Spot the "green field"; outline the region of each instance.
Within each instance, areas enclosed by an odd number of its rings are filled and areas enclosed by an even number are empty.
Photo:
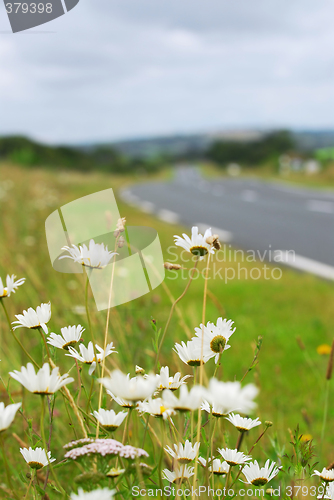
[[[240,280],[234,279],[227,282],[216,274],[220,270],[223,277],[226,267],[237,268],[239,263],[249,271],[255,267],[262,268],[263,262],[219,262],[217,257],[212,259],[216,278],[208,281],[209,290],[206,319],[215,322],[220,315],[235,321],[236,331],[230,342],[231,348],[224,354],[220,378],[241,380],[253,358],[253,353],[258,336],[264,337],[258,365],[246,378],[245,382],[255,382],[260,388],[257,417],[274,422],[268,436],[277,433],[281,444],[290,442],[289,429],[293,430],[299,423],[301,432],[312,435],[315,444],[319,446],[324,404],[325,377],[329,355],[319,355],[316,348],[322,344],[331,344],[334,337],[334,292],[332,283],[284,269],[281,279],[245,279],[245,271]],[[76,275],[61,274],[53,270],[47,250],[44,227],[46,217],[59,207],[77,198],[111,187],[117,192],[120,187],[138,180],[134,176],[122,177],[100,173],[68,173],[1,164],[0,169],[0,275],[3,279],[7,273],[26,278],[26,283],[6,301],[11,320],[29,306],[35,308],[41,303],[51,301],[52,315],[48,330],[58,333],[61,327],[80,323],[87,329],[86,316],[76,306],[84,306],[84,281]],[[155,319],[158,326],[164,326],[171,306],[166,287],[161,285],[151,293],[111,311],[110,336],[119,354],[107,357],[107,367],[119,366],[124,372],[130,371],[133,375],[135,365],[140,365],[148,372],[153,369],[155,357],[151,342],[152,335],[151,318]],[[187,327],[190,332],[201,323],[201,304],[203,292],[203,279],[197,279],[192,284],[186,296],[179,304],[180,316],[174,314],[163,348],[163,358],[172,370],[192,374],[190,367],[181,363],[172,349],[174,343],[187,340]],[[11,336],[4,316],[0,309],[0,338],[1,402],[10,403],[6,388],[9,380],[8,371],[19,368],[28,361]],[[171,259],[167,248],[173,244],[173,234],[190,233],[190,229],[168,225],[119,201],[120,212],[129,225],[151,226],[157,229],[166,261]],[[60,461],[63,456],[62,445],[79,435],[76,424],[68,419],[60,395],[55,410],[62,417],[55,420],[51,444],[53,455]],[[19,414],[6,434],[6,447],[10,461],[22,465],[23,476],[27,471],[19,451],[19,444],[11,434],[16,433],[23,442],[28,443],[29,422]],[[19,384],[11,379],[9,387],[14,402],[29,399],[25,412],[32,421],[32,432],[37,432],[39,415],[38,401],[33,405],[27,394],[23,395]],[[32,356],[40,359],[41,342],[38,332],[22,328],[17,331],[21,341]],[[102,344],[106,312],[97,312],[91,300],[92,320],[97,340]],[[187,281],[167,271],[165,282],[174,298],[181,294]],[[327,432],[322,455],[332,462],[333,434]],[[270,440],[265,436],[256,456],[263,460],[270,449]],[[334,413],[334,393],[331,387],[327,430],[331,429]],[[73,361],[57,352],[58,360],[63,372],[71,369]],[[73,466],[61,469],[64,480],[69,480],[73,474]],[[302,351],[295,339],[301,338],[307,350]],[[214,364],[207,367],[207,376],[213,375]],[[16,476],[15,484],[24,491],[21,480]],[[3,465],[1,483],[6,483]],[[120,430],[115,439],[122,439]]]

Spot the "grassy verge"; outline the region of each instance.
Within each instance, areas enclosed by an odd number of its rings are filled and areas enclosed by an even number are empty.
[[[322,344],[331,344],[333,337],[333,307],[334,291],[331,283],[284,269],[280,279],[265,279],[262,262],[242,262],[238,256],[234,262],[228,262],[222,253],[213,262],[208,286],[209,294],[206,319],[215,322],[219,315],[234,320],[237,329],[230,343],[232,347],[224,356],[222,375],[224,379],[241,379],[250,364],[258,335],[263,337],[263,347],[260,354],[260,363],[246,378],[247,382],[255,381],[261,390],[258,400],[260,412],[256,415],[265,420],[271,420],[281,440],[289,440],[288,428],[293,429],[299,423],[302,431],[319,441],[324,403],[324,386],[328,355],[319,355],[316,348]],[[53,210],[77,198],[111,187],[116,191],[127,184],[137,180],[132,177],[125,178],[103,174],[58,173],[36,169],[26,170],[10,165],[0,165],[0,185],[2,189],[0,229],[0,275],[3,279],[7,273],[27,278],[27,282],[7,302],[11,319],[29,307],[35,308],[42,302],[52,301],[51,331],[58,333],[62,326],[80,323],[87,328],[86,319],[81,310],[84,303],[83,280],[77,276],[58,273],[51,266],[44,233],[44,221]],[[107,367],[125,364],[133,374],[135,365],[144,366],[148,372],[154,366],[154,353],[150,346],[153,333],[150,322],[153,317],[159,326],[163,326],[167,319],[170,307],[170,300],[162,284],[150,294],[116,308],[111,313],[111,337],[119,353],[119,358],[108,359]],[[182,374],[193,373],[187,365],[180,366],[178,358],[171,350],[175,342],[187,341],[187,328],[191,331],[201,323],[201,311],[198,307],[198,302],[203,293],[203,279],[195,279],[180,307],[181,319],[174,315],[163,350],[164,358],[172,370],[182,369]],[[173,235],[189,232],[190,228],[172,227],[119,201],[120,214],[126,217],[129,225],[153,226],[158,231],[166,260],[171,260],[173,240]],[[1,375],[5,387],[8,383],[8,371],[19,368],[26,360],[10,336],[4,317],[0,314],[0,345]],[[75,424],[65,420],[56,425],[54,436],[60,447],[75,436]],[[165,284],[175,298],[184,290],[188,272],[184,271],[177,276],[167,272]],[[40,347],[40,340],[34,330],[18,329],[21,341],[33,355]],[[98,333],[97,340],[102,343],[106,312],[95,312],[91,320]],[[28,424],[17,419],[11,430],[24,439]],[[230,277],[233,269],[237,273],[240,266],[244,268],[239,279],[225,279],[225,272]],[[17,456],[17,442],[11,442],[8,449],[9,455]],[[329,434],[325,448],[327,454],[334,443],[334,436]],[[71,360],[62,358],[62,367],[73,371]],[[333,393],[331,389],[329,420],[334,416]],[[300,337],[307,348],[304,352],[298,345],[295,337]],[[6,391],[1,389],[1,400],[9,403]],[[260,279],[249,279],[250,271],[255,268],[260,270],[252,273]],[[17,391],[18,385],[11,382],[9,386]],[[40,412],[38,408],[31,408],[32,414]],[[14,392],[16,402],[22,395]],[[189,261],[184,264],[189,268],[193,264]]]

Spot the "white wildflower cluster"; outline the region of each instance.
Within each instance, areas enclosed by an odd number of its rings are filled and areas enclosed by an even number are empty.
[[[118,455],[119,457],[133,460],[140,457],[148,457],[148,454],[145,450],[128,445],[124,445],[115,439],[92,439],[89,441],[84,443],[79,443],[79,446],[73,448],[73,443],[68,443],[64,448],[72,448],[65,453],[65,458],[70,458],[73,460],[83,457],[93,455],[99,455],[103,457],[111,455]]]

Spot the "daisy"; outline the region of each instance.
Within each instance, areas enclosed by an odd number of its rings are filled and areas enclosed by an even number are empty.
[[[261,425],[261,422],[257,417],[254,421],[250,418],[246,418],[239,416],[241,415],[231,413],[226,419],[227,420],[233,425],[241,432],[249,431],[251,429],[260,425]]]
[[[128,413],[124,411],[117,413],[113,410],[105,410],[101,408],[99,411],[95,411],[92,415],[96,416],[95,417],[105,429],[109,431],[113,431],[117,429],[122,423],[126,417]]]
[[[217,418],[225,417],[227,416],[229,412],[224,404],[220,405],[221,404],[213,403],[211,406],[208,401],[204,401],[201,407],[201,409],[207,412],[208,413],[212,413],[213,416]]]
[[[51,450],[46,454],[45,450],[39,447],[35,449],[31,448],[20,448],[20,451],[23,456],[24,460],[26,461],[30,468],[35,469],[40,469],[55,461],[57,459],[51,457]]]
[[[177,398],[174,393],[170,390],[166,389],[163,391],[162,396],[169,406],[175,410],[182,411],[194,411],[200,407],[206,394],[206,390],[201,386],[197,385],[192,387],[189,392],[186,386],[182,385],[180,388],[179,397]]]
[[[256,404],[253,400],[259,392],[257,387],[253,384],[248,384],[242,387],[239,381],[231,382],[221,382],[214,378],[211,378],[209,384],[208,390],[209,396],[207,399],[211,404],[225,410],[225,415],[235,411],[247,414],[251,412],[256,408]]]
[[[325,498],[325,499],[334,500],[334,483],[332,482],[328,482],[330,483],[324,483],[322,487],[325,489],[325,495],[321,494],[317,497],[319,500]]]
[[[263,486],[275,477],[279,473],[279,468],[275,467],[275,462],[271,462],[271,465],[269,459],[265,462],[265,466],[261,468],[256,460],[252,463],[248,464],[243,468],[242,472],[247,480],[245,483],[248,484],[252,484],[255,486]]]
[[[68,350],[69,347],[73,347],[76,343],[80,341],[82,334],[85,329],[80,325],[75,326],[70,326],[61,328],[61,335],[58,335],[52,332],[48,338],[47,342],[57,348]]]
[[[173,445],[174,449],[173,449],[168,446],[165,447],[165,451],[175,459],[181,464],[185,464],[190,462],[195,459],[199,449],[201,443],[197,443],[193,446],[189,440],[186,440],[184,445],[181,443],[175,444]]]
[[[0,433],[7,429],[12,423],[19,408],[21,407],[22,403],[10,404],[9,404],[6,408],[3,402],[0,402]]]
[[[14,372],[9,372],[10,376],[19,382],[28,390],[33,393],[43,395],[49,395],[53,394],[63,386],[74,381],[73,377],[68,377],[67,373],[61,376],[59,374],[59,368],[55,367],[50,374],[50,365],[46,362],[36,375],[34,367],[31,363],[27,363],[27,367],[21,367],[21,371],[14,370]]]
[[[193,340],[187,342],[187,344],[181,341],[181,345],[177,343],[173,349],[178,355],[181,360],[186,364],[190,366],[199,366],[207,362],[211,358],[207,356],[201,355],[201,345]]]
[[[162,417],[166,419],[171,416],[177,414],[174,410],[168,406],[167,402],[161,398],[157,398],[153,399],[151,398],[147,400],[138,403],[138,411],[141,413],[148,413],[155,417]]]
[[[40,326],[47,335],[48,331],[46,324],[50,321],[51,315],[51,302],[47,303],[43,303],[37,307],[36,311],[32,308],[23,311],[23,314],[15,315],[18,321],[15,321],[11,324],[18,324],[12,328],[15,330],[20,327],[24,327],[32,329],[38,329]]]
[[[71,500],[113,500],[116,490],[111,490],[107,488],[99,489],[94,490],[89,492],[86,492],[81,488],[78,489],[78,494],[72,493],[70,497]]]
[[[217,325],[209,321],[206,326],[201,324],[199,328],[195,327],[196,340],[199,346],[202,347],[202,335],[203,337],[203,353],[204,357],[215,357],[215,363],[217,364],[221,353],[225,350],[229,349],[228,341],[234,332],[235,328],[232,329],[233,321],[224,319],[224,320],[220,317],[217,321]]]
[[[204,236],[198,232],[198,227],[194,226],[192,229],[192,233],[191,238],[183,232],[183,238],[177,235],[174,235],[175,240],[174,241],[176,246],[180,246],[181,247],[188,252],[199,257],[199,260],[202,260],[207,253],[214,254],[215,250],[206,240],[212,235],[211,228],[205,231]]]
[[[93,239],[91,239],[89,244],[89,248],[84,244],[78,247],[73,244],[72,247],[73,248],[66,246],[61,249],[66,251],[71,255],[64,255],[58,258],[60,259],[69,258],[78,263],[82,265],[90,268],[101,269],[105,268],[109,263],[116,253],[109,251],[107,246],[105,247],[103,243],[99,244],[95,243]]]
[[[164,469],[162,472],[163,474],[163,478],[172,483],[177,482],[181,482],[184,480],[189,478],[194,475],[194,467],[189,467],[185,465],[181,465],[181,466],[173,471],[169,471],[168,469]]]
[[[98,381],[111,393],[112,397],[120,398],[125,401],[134,403],[135,402],[144,400],[152,396],[156,389],[157,383],[156,375],[151,374],[146,376],[145,378],[140,375],[132,378],[128,375],[123,374],[120,370],[114,370],[110,377],[106,377]]]
[[[25,283],[25,278],[22,278],[16,281],[15,282],[16,276],[14,275],[7,275],[6,278],[6,288],[4,285],[0,276],[0,299],[5,297],[9,297],[11,293],[15,293],[15,292],[19,286],[20,286]]]
[[[173,376],[175,377],[169,376],[169,368],[170,367],[166,366],[161,368],[160,373],[157,377],[158,381],[158,387],[156,387],[160,390],[167,389],[174,390],[178,389],[181,385],[187,383],[185,382],[187,378],[192,377],[189,375],[187,375],[182,378],[181,379],[181,374],[182,373],[178,372]]]
[[[223,462],[218,459],[214,459],[211,464],[211,460],[208,461],[208,463],[209,471],[216,475],[226,475],[229,471],[230,467],[226,461],[223,461]],[[206,467],[207,462],[206,461],[203,457],[199,457],[198,460],[200,464],[204,467]]]
[[[96,343],[95,346],[97,351],[97,361],[95,358],[95,354],[93,345],[92,341],[90,341],[87,348],[82,344],[79,345],[80,354],[77,350],[70,346],[68,348],[69,353],[64,355],[72,357],[79,360],[80,362],[91,365],[89,371],[90,376],[95,370],[96,366],[96,362],[101,363],[104,358],[113,353],[118,351],[114,351],[113,342],[107,344],[105,351],[100,347]]]
[[[127,400],[125,400],[114,395],[111,391],[107,390],[107,394],[109,394],[114,401],[120,406],[123,408],[133,408],[137,406],[137,401]]]
[[[313,471],[315,472],[311,475],[318,475],[322,481],[323,480],[325,482],[329,482],[334,481],[334,469],[327,470],[326,468],[322,468],[324,469],[320,472],[316,470]]]
[[[249,456],[244,455],[244,453],[240,452],[236,449],[232,450],[232,449],[225,448],[227,449],[219,449],[217,450],[228,464],[231,466],[242,465],[247,463],[247,461],[251,460],[251,457]]]

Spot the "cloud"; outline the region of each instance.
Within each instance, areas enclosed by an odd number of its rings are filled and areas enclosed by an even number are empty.
[[[44,27],[22,34],[0,34],[0,108],[5,119],[0,121],[0,134],[19,132],[53,142],[77,142],[89,140],[110,140],[116,138],[230,127],[260,126],[331,127],[334,110],[333,69],[334,57],[334,34],[332,27],[334,5],[332,0],[324,0],[321,4],[308,0],[298,0],[284,4],[277,0],[238,0],[234,2],[223,0],[103,0],[88,2],[82,0],[74,10]],[[9,27],[4,8],[0,6],[0,31],[8,31]],[[37,33],[44,30],[56,33]]]

